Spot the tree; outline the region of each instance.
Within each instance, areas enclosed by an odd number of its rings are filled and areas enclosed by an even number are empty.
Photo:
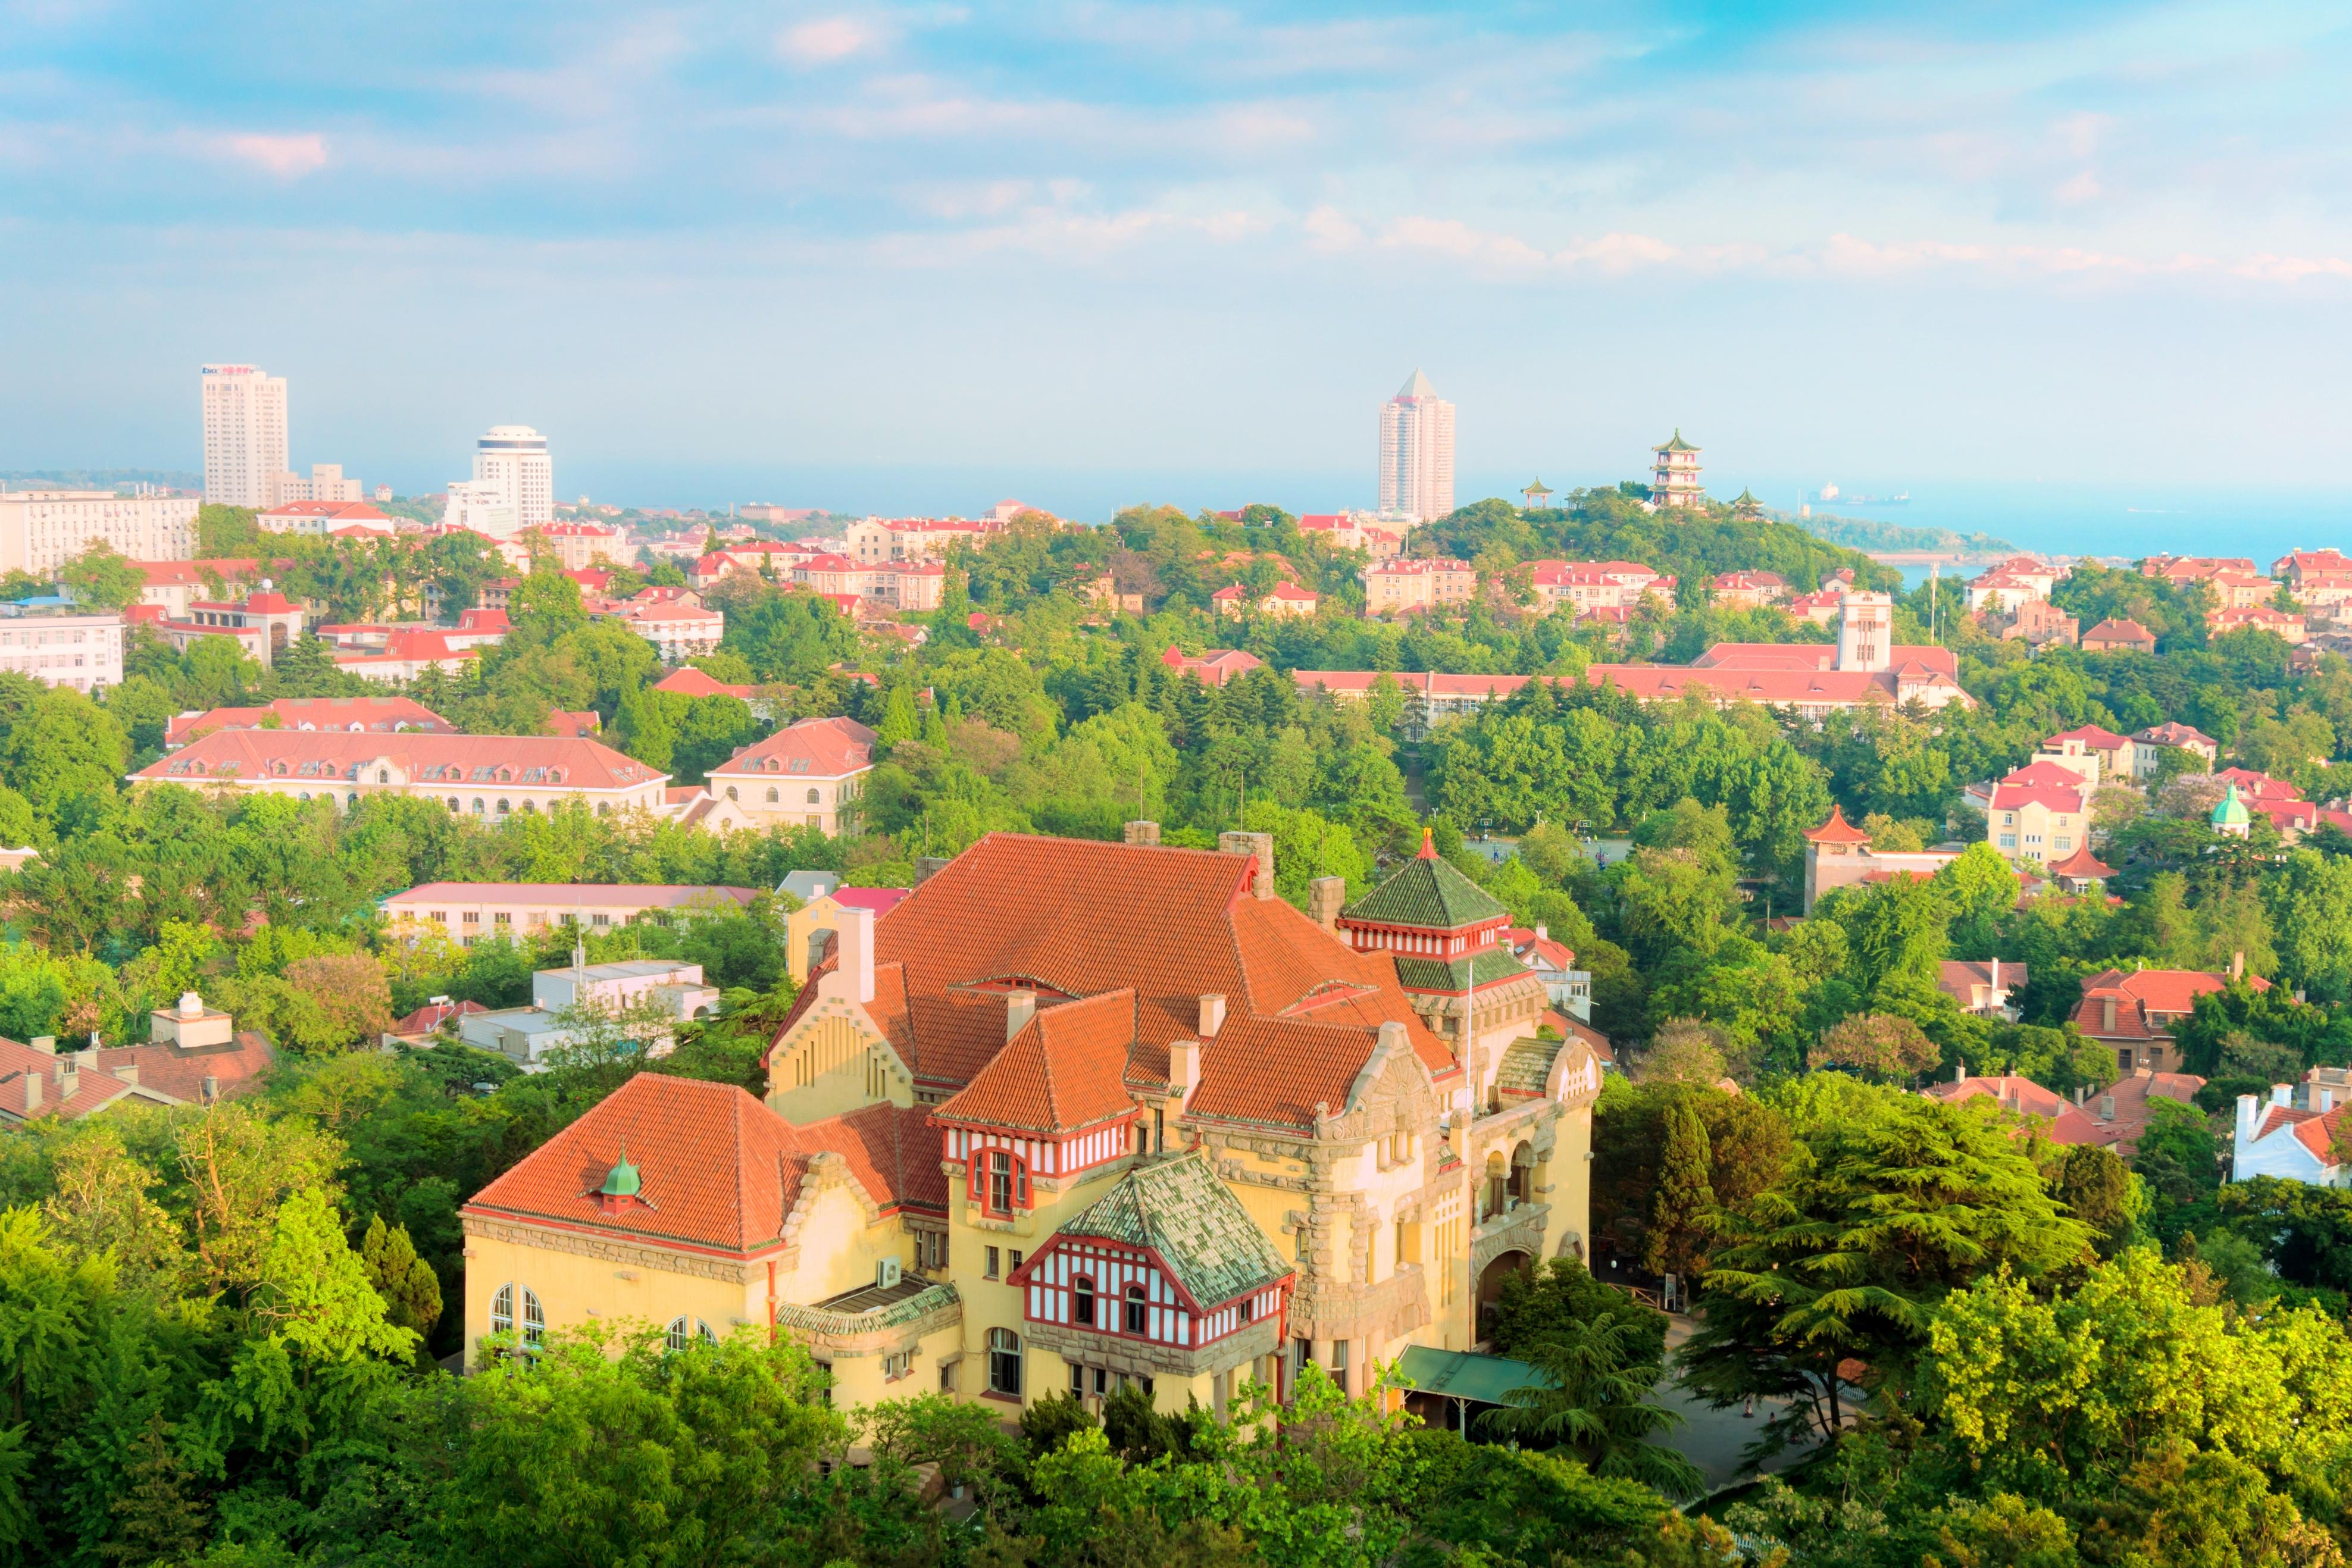
[[[278,1208],[252,1302],[257,1320],[268,1326],[270,1338],[310,1362],[344,1362],[366,1355],[406,1360],[422,1339],[418,1333],[393,1322],[362,1259],[349,1248],[340,1214],[325,1190],[310,1186],[293,1195]]]
[[[2147,1193],[2114,1150],[2079,1144],[2064,1147],[2054,1154],[2052,1186],[2071,1214],[2092,1232],[2095,1247],[2101,1258],[2112,1258],[2140,1236],[2147,1207]]]
[[[1842,1432],[1848,1362],[1870,1383],[1898,1376],[1924,1345],[1936,1304],[1948,1293],[2005,1266],[2027,1281],[2081,1259],[2090,1241],[2088,1228],[2063,1214],[2033,1163],[2003,1127],[1978,1109],[1857,1086],[1803,1126],[1788,1171],[1772,1187],[1722,1213],[1713,1268],[1705,1277],[1705,1322],[1682,1351],[1683,1384],[1721,1408],[1752,1395],[1791,1401],[1761,1434],[1766,1448],[1776,1447],[1808,1428],[1832,1442]]]
[[[139,601],[144,591],[145,578],[139,569],[103,540],[92,538],[84,551],[59,567],[58,580],[79,603],[100,611],[119,613]]]
[[[1670,1104],[1665,1114],[1665,1139],[1643,1264],[1654,1274],[1688,1274],[1705,1260],[1705,1235],[1716,1203],[1709,1184],[1709,1147],[1706,1130],[1696,1107],[1685,1096]]]
[[[129,1486],[110,1506],[115,1521],[112,1535],[96,1547],[100,1557],[122,1568],[145,1568],[149,1564],[174,1565],[194,1558],[206,1543],[210,1509],[198,1490],[197,1478],[171,1447],[169,1427],[160,1411],[152,1413],[134,1445],[124,1475]]]
[[[1570,1321],[1531,1345],[1523,1346],[1519,1356],[1543,1375],[1543,1383],[1507,1392],[1507,1404],[1481,1416],[1484,1429],[1523,1441],[1567,1450],[1599,1476],[1640,1480],[1673,1496],[1691,1496],[1704,1488],[1703,1476],[1686,1458],[1648,1440],[1654,1434],[1680,1427],[1681,1417],[1650,1401],[1660,1370],[1658,1364],[1636,1360],[1633,1326],[1619,1319],[1597,1317]]]
[[[8,786],[21,794],[42,821],[52,825],[77,821],[92,808],[112,799],[130,759],[128,739],[112,716],[80,693],[60,688],[43,693],[10,722],[5,740],[0,740],[0,768],[5,768]]]
[[[1726,1078],[1726,1039],[1721,1030],[1691,1019],[1670,1019],[1660,1027],[1649,1048],[1635,1061],[1632,1071],[1636,1082],[1685,1083],[1713,1086]]]
[[[428,1338],[444,1310],[440,1284],[433,1270],[417,1255],[406,1225],[386,1226],[380,1213],[372,1218],[359,1252],[370,1283],[385,1302],[387,1319],[395,1325]]]
[[[1933,1067],[1938,1059],[1938,1050],[1918,1025],[1906,1018],[1883,1013],[1869,1013],[1852,1016],[1829,1028],[1808,1054],[1808,1065],[1817,1070],[1828,1067],[1843,1067],[1876,1080],[1908,1080]]]

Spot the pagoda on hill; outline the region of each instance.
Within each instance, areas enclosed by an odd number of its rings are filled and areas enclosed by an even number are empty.
[[[1704,491],[1700,482],[1699,449],[1683,440],[1677,428],[1670,441],[1653,449],[1655,458],[1651,500],[1656,508],[1698,508],[1704,504]]]
[[[1499,939],[1512,918],[1507,908],[1438,854],[1427,829],[1417,857],[1339,913],[1336,924],[1342,939],[1360,951],[1386,951],[1393,954],[1399,980],[1415,1011],[1446,1041],[1474,1083],[1491,1084],[1499,1054],[1514,1041],[1535,1031],[1549,1002],[1542,982]]]

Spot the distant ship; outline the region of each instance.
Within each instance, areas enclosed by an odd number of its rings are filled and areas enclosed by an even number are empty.
[[[1911,498],[1906,491],[1887,497],[1844,493],[1832,486],[1826,486],[1823,491],[1810,494],[1805,497],[1808,503],[1818,505],[1832,505],[1843,507],[1890,507],[1909,505]]]

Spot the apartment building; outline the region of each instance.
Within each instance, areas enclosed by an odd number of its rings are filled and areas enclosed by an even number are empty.
[[[1469,562],[1448,558],[1388,559],[1367,569],[1362,575],[1366,589],[1366,617],[1380,618],[1426,612],[1436,608],[1466,605],[1477,591],[1477,573]]]
[[[219,505],[260,508],[274,505],[273,483],[289,469],[288,388],[284,378],[271,377],[254,365],[206,364],[201,370],[201,400],[205,463],[205,499]],[[185,556],[189,550],[123,552],[147,560]]]
[[[748,910],[755,894],[752,889],[718,885],[552,883],[436,882],[413,887],[378,901],[384,916],[395,925],[426,925],[466,946],[484,936],[522,940],[551,928],[575,926],[593,934],[641,922],[667,925]]]
[[[806,559],[793,566],[790,580],[796,585],[821,595],[858,599],[872,606],[892,611],[926,612],[938,609],[943,594],[946,569],[935,561],[922,559],[867,560],[828,553]]]
[[[1531,582],[1538,608],[1546,613],[1566,612],[1580,620],[1596,610],[1630,611],[1649,598],[1670,609],[1676,591],[1676,578],[1636,562],[1620,560],[1575,562],[1545,559],[1532,563]],[[1770,574],[1741,574],[1759,580]]]
[[[185,560],[194,555],[198,499],[191,497],[119,497],[111,491],[53,489],[21,491],[0,490],[0,573],[19,570],[45,581],[53,579],[58,569],[99,542],[133,561]]]
[[[372,504],[354,498],[350,500],[313,499],[302,498],[274,506],[257,516],[257,526],[264,532],[291,534],[310,537],[327,537],[351,526],[361,526],[387,534],[394,531],[394,520]]]
[[[438,714],[405,696],[363,697],[281,698],[258,706],[226,706],[181,713],[166,726],[165,747],[173,749],[204,735],[224,729],[268,728],[286,730],[390,734],[414,731],[438,734],[456,734],[456,727]]]
[[[123,679],[124,621],[113,612],[89,613],[66,601],[45,600],[0,605],[0,672],[20,674],[52,687],[98,694],[120,685]]]
[[[748,827],[759,831],[776,825],[815,827],[829,834],[838,834],[862,792],[863,779],[872,768],[876,732],[846,717],[803,719],[739,752],[707,773],[714,806],[700,821],[709,831]]]
[[[1454,510],[1454,404],[1436,394],[1427,377],[1418,368],[1398,393],[1381,406],[1379,503],[1382,516],[1420,523],[1444,517]]]

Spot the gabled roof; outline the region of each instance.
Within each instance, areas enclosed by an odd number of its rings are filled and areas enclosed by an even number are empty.
[[[786,774],[803,777],[837,778],[862,771],[871,766],[877,732],[847,717],[801,720],[707,770],[710,776]]]
[[[2052,874],[2074,879],[2105,878],[2114,875],[2114,870],[2097,859],[2091,850],[2086,840],[2074,853],[2060,861],[2048,862],[2044,869]]]
[[[1363,896],[1342,909],[1340,918],[1350,922],[1433,930],[1455,930],[1508,915],[1507,908],[1436,853],[1426,831],[1423,852]]]
[[[1141,1165],[1127,1173],[1103,1197],[1060,1225],[1055,1238],[1088,1238],[1145,1249],[1156,1253],[1195,1307],[1206,1311],[1283,1281],[1296,1270],[1282,1260],[1229,1186],[1217,1176],[1205,1152],[1196,1151]]]
[[[1055,1134],[1075,1132],[1128,1113],[1136,1107],[1124,1085],[1125,1071],[1135,1036],[1136,993],[1125,988],[1041,1009],[962,1090],[935,1110],[940,1120]]]
[[[2112,750],[2129,744],[2129,738],[2095,725],[2085,725],[2049,737],[2042,745],[2053,747],[2067,740],[2080,740],[2087,747],[2099,750]]]
[[[539,786],[556,790],[633,788],[667,777],[595,740],[584,737],[482,736],[407,733],[394,735],[327,731],[236,729],[207,734],[131,776],[137,780],[191,783],[239,782],[276,777],[326,779],[348,778],[350,768],[387,758],[405,768],[415,781],[498,782],[516,788]],[[479,770],[509,768],[505,780],[471,777]],[[274,771],[278,763],[286,764],[286,775]]]
[[[2125,970],[2111,968],[2082,979],[2083,997],[2074,1017],[2080,1030],[2095,1038],[2157,1038],[2161,1031],[2148,1023],[2147,1014],[2189,1015],[2198,997],[2224,989],[2230,981],[2227,976],[2211,972],[2169,969]],[[2111,1030],[2104,1025],[2104,1002],[2112,999],[2117,1003],[2116,1023]],[[2247,984],[2256,991],[2269,990],[2271,982],[2260,976],[2248,976]]]
[[[2103,621],[2084,633],[2082,640],[2085,644],[2096,640],[2104,641],[2153,643],[2155,639],[2150,632],[2136,620],[2110,618]]]

